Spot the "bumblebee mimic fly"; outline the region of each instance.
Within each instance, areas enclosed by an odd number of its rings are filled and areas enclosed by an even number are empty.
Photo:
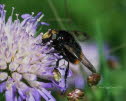
[[[48,30],[45,34],[42,35],[42,42],[43,44],[48,42],[52,40],[52,45],[57,52],[61,54],[59,55],[62,55],[64,60],[65,59],[68,63],[67,70],[66,68],[65,78],[67,78],[67,74],[69,70],[69,62],[75,64],[79,64],[80,62],[88,68],[91,72],[96,73],[96,71],[94,67],[85,56],[83,53],[81,48],[75,37],[72,35],[73,33],[77,34],[77,31],[73,31],[71,32],[63,30],[56,30],[52,29]],[[58,68],[59,62],[61,60],[58,60],[56,64]],[[85,32],[84,35],[86,35]]]

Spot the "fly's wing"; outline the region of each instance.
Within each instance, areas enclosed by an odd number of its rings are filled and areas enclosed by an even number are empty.
[[[85,65],[91,72],[96,73],[96,69],[94,67],[90,62],[85,56],[81,51],[81,53],[80,58],[83,65]]]
[[[86,32],[74,31],[69,31],[69,33],[70,33],[80,41],[84,41],[90,39],[90,37]]]
[[[76,56],[74,56],[76,55],[72,53],[64,47],[63,50],[64,50],[64,54],[66,57],[71,63],[76,64],[80,63],[80,62]]]
[[[94,67],[90,62],[85,56],[80,49],[79,51],[77,47],[76,50],[68,45],[64,45],[65,48],[73,55],[80,61],[81,61],[81,63],[87,67],[91,72],[96,73],[96,71]],[[77,52],[78,52],[78,53],[77,54]]]

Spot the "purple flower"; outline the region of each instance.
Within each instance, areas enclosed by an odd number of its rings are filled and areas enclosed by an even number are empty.
[[[6,23],[5,19],[6,15],[6,11],[4,9],[4,5],[0,5],[0,93],[5,92],[6,101],[25,101],[23,100],[30,101],[40,101],[42,97],[43,98],[47,101],[56,101],[54,97],[52,96],[50,91],[48,91],[48,88],[58,87],[61,91],[65,89],[64,78],[65,72],[65,68],[61,70],[58,68],[56,73],[54,73],[56,66],[55,67],[56,61],[62,57],[55,53],[56,54],[53,53],[54,49],[50,45],[50,41],[48,44],[44,45],[40,45],[42,39],[41,38],[41,34],[36,38],[33,37],[36,32],[37,27],[39,22],[43,16],[44,15],[40,12],[35,16],[27,14],[23,15],[22,14],[23,20],[24,21],[20,21],[17,14],[17,19],[13,21],[12,18],[13,13],[14,9],[12,10],[12,14],[8,19]],[[46,23],[45,23],[46,26],[48,24]]]

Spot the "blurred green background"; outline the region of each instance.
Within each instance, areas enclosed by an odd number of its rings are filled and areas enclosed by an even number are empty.
[[[126,30],[126,0],[0,0],[0,3],[6,5],[7,15],[9,16],[11,12],[11,7],[15,7],[15,13],[21,14],[35,12],[36,15],[39,11],[42,11],[45,15],[43,20],[51,25],[48,27],[44,26],[43,29],[44,33],[47,29],[52,28],[56,29],[75,30],[85,32],[87,32],[93,39],[98,45],[99,47],[100,65],[101,63],[100,70],[103,79],[101,85],[100,83],[100,87],[92,88],[87,87],[85,92],[86,94],[86,101],[126,101],[126,86],[125,88],[126,82]],[[105,59],[104,60],[103,48],[102,48],[104,43],[107,43],[110,47],[110,51],[111,51],[110,55],[114,55],[118,57],[119,61],[118,60],[119,65],[118,69],[112,68],[114,69],[110,69],[110,67],[107,63]],[[61,95],[57,96],[54,94],[55,98],[56,97],[57,101],[67,101],[66,97]]]

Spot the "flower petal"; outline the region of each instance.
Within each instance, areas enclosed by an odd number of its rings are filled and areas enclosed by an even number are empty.
[[[43,88],[39,88],[41,89],[37,89],[37,90],[42,97],[47,101],[56,101],[54,97],[49,93],[51,92],[49,92],[45,89]]]
[[[14,97],[13,93],[13,89],[12,88],[10,89],[5,92],[6,100],[7,101],[14,101],[13,95]]]
[[[51,25],[45,22],[41,22],[41,25],[45,25],[48,26]]]
[[[6,82],[4,82],[0,84],[0,93],[2,93],[6,88]]]
[[[24,14],[20,16],[23,18],[24,19],[32,17],[30,14]]]
[[[32,94],[29,92],[26,98],[26,101],[35,101],[35,100]]]
[[[33,89],[32,92],[32,93],[34,97],[35,101],[40,101],[41,96],[40,95],[37,90]]]

